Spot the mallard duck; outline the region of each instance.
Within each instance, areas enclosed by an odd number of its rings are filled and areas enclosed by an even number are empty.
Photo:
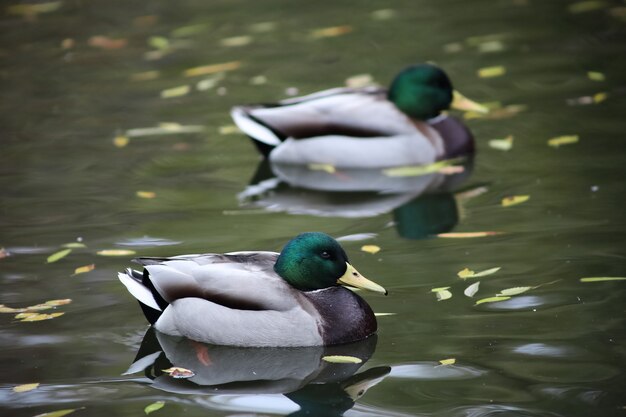
[[[462,122],[452,116],[442,112],[451,106],[466,110],[486,111],[483,107],[462,96],[454,90],[446,73],[435,65],[421,64],[407,67],[395,77],[388,90],[378,87],[352,88],[336,88],[300,97],[283,100],[276,104],[237,106],[232,109],[231,116],[238,127],[251,138],[261,153],[276,163],[296,165],[327,164],[335,167],[356,169],[428,164],[438,160],[470,154],[474,151],[474,142],[471,132]]]
[[[371,308],[361,297],[341,285],[347,285],[386,294],[384,288],[362,276],[348,261],[346,253],[336,240],[324,233],[311,232],[298,235],[286,244],[281,253],[269,252],[234,252],[223,254],[182,255],[169,258],[139,258],[134,260],[144,266],[143,272],[129,269],[117,276],[139,303],[147,319],[159,332],[217,345],[250,346],[308,346],[331,345],[356,341],[367,337],[376,332],[377,324]]]

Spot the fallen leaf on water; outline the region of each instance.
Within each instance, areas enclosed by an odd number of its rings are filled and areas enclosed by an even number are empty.
[[[595,71],[588,71],[587,74],[588,78],[593,81],[605,81],[606,79],[605,75],[601,72]]]
[[[323,356],[322,359],[323,360],[327,362],[334,363],[351,363],[353,364],[362,363],[362,359],[358,358],[359,357],[340,355],[329,355],[327,356]]]
[[[533,288],[534,287],[527,286],[523,286],[521,287],[516,287],[505,289],[500,291],[496,296],[500,297],[501,296],[512,296],[516,295],[521,294]]]
[[[133,250],[125,249],[104,249],[106,250],[101,250],[97,252],[98,255],[105,256],[124,256],[133,255],[137,253]]]
[[[159,50],[164,51],[169,49],[171,45],[170,46],[170,42],[167,38],[160,36],[153,36],[148,39],[148,45],[153,48]]]
[[[69,242],[71,243],[66,243],[61,246],[67,248],[73,248],[71,249],[78,248],[86,248],[86,246],[84,243],[78,242]]]
[[[16,386],[12,388],[13,392],[19,393],[23,392],[27,392],[35,389],[41,384],[39,383],[30,383],[28,384],[24,384]]]
[[[496,302],[503,301],[510,299],[512,297],[506,296],[496,296],[494,297],[490,297],[481,299],[477,301],[474,305],[479,305],[485,303],[492,303]]]
[[[478,281],[468,286],[464,291],[464,295],[471,298],[472,297],[476,294],[479,288],[480,282],[481,281]]]
[[[329,164],[323,164],[319,163],[321,164],[310,164],[308,165],[308,169],[314,171],[324,171],[333,174],[336,172],[336,169],[333,165]]]
[[[374,313],[374,314],[376,317],[391,316],[398,314],[396,313],[388,313],[383,312],[379,313]]]
[[[71,409],[65,409],[39,414],[33,417],[62,417],[78,410],[84,409],[84,407],[79,407],[81,408]]]
[[[371,15],[372,19],[377,20],[387,20],[392,18],[396,16],[397,12],[393,9],[379,9],[381,10],[376,10],[371,13]]]
[[[352,27],[348,25],[341,25],[343,26],[338,26],[323,28],[316,29],[312,31],[310,36],[314,39],[318,39],[323,38],[340,36],[349,33],[353,31]]]
[[[463,270],[458,272],[457,275],[462,279],[481,277],[487,276],[495,273],[501,269],[501,267],[496,267],[478,272],[477,273],[467,268],[463,269]]]
[[[556,148],[562,145],[577,143],[579,140],[579,136],[577,135],[565,135],[563,136],[555,137],[548,140],[548,145]]]
[[[68,248],[54,253],[47,258],[47,263],[52,263],[57,261],[63,258],[72,252],[72,248]]]
[[[223,77],[219,74],[217,75],[203,79],[196,83],[196,86],[197,90],[202,91],[207,91],[217,86],[220,81],[221,81]]]
[[[580,279],[580,282],[598,282],[617,281],[622,281],[626,280],[626,277],[586,277]]]
[[[495,139],[489,140],[488,144],[491,148],[504,151],[508,151],[508,150],[512,149],[514,139],[512,135],[510,135],[503,139]]]
[[[156,193],[152,191],[146,191],[140,190],[136,192],[136,196],[140,198],[147,199],[152,199],[156,198]]]
[[[161,370],[164,372],[168,374],[172,377],[176,379],[186,379],[195,376],[194,372],[188,369],[180,367],[172,367],[167,369]]]
[[[485,231],[483,232],[459,232],[441,233],[436,235],[437,237],[444,238],[475,238],[491,236],[503,234],[503,232],[491,231]]]
[[[448,358],[450,359],[445,359],[439,360],[440,365],[446,366],[455,364],[456,363],[456,359],[454,358]]]
[[[361,247],[361,250],[368,253],[374,254],[378,253],[381,249],[379,246],[375,245],[365,245]]]
[[[490,53],[504,51],[505,47],[504,43],[499,40],[489,40],[491,41],[487,41],[480,43],[477,47],[479,52],[482,53]]]
[[[528,195],[514,195],[516,196],[512,196],[506,197],[501,200],[501,204],[503,207],[507,207],[515,205],[520,204],[529,200],[530,196]]]
[[[253,77],[249,79],[250,84],[255,85],[262,85],[267,83],[268,81],[267,77],[263,75],[258,75]]]
[[[65,314],[64,312],[57,312],[55,313],[48,313],[50,314],[42,313],[33,313],[22,319],[19,321],[26,322],[32,322],[52,319],[61,316]]]
[[[144,410],[145,414],[149,414],[160,409],[164,407],[165,403],[164,401],[157,401],[145,407]]]
[[[588,12],[597,10],[602,9],[608,7],[608,5],[605,1],[595,0],[590,0],[588,1],[582,1],[570,4],[568,7],[568,11],[573,14]]]
[[[253,41],[251,36],[243,35],[245,36],[238,36],[221,39],[220,42],[221,45],[227,47],[235,47],[244,46],[249,44]]]
[[[177,134],[200,133],[206,130],[205,126],[197,125],[181,125],[177,123],[162,123],[155,127],[128,129],[125,134],[129,137],[136,137],[151,136],[162,135]]]
[[[220,126],[218,131],[221,135],[225,135],[241,133],[241,130],[235,125],[223,125],[225,126]]]
[[[345,80],[345,86],[352,88],[359,88],[368,86],[374,84],[374,78],[369,74],[359,74],[350,77]]]
[[[183,96],[187,95],[191,91],[191,87],[188,85],[183,85],[181,86],[175,87],[163,90],[160,93],[161,98],[167,99],[168,98],[174,98]]]
[[[449,287],[442,287],[431,289],[432,290],[430,291],[435,293],[438,301],[446,300],[451,298],[452,297],[452,293],[447,290],[451,287],[447,286]]]
[[[494,66],[490,67],[485,67],[478,70],[478,77],[481,78],[492,78],[502,76],[506,73],[506,68],[503,66]]]
[[[528,106],[521,104],[512,104],[504,107],[496,108],[492,110],[487,114],[472,111],[464,113],[463,117],[467,120],[476,119],[484,119],[497,120],[512,117],[523,111],[527,110]]]
[[[433,163],[424,165],[414,166],[407,166],[391,168],[383,170],[383,174],[390,177],[400,177],[421,176],[431,174],[437,172],[446,167],[451,166],[457,162],[457,160],[444,160]]]
[[[122,38],[114,39],[110,38],[106,36],[92,36],[88,41],[88,45],[94,47],[100,48],[108,50],[119,49],[124,48],[128,43],[127,39]]]
[[[26,310],[25,308],[14,308],[3,305],[0,305],[0,313],[17,313],[22,312]]]
[[[239,68],[241,65],[241,61],[232,61],[230,62],[214,64],[190,68],[184,71],[183,74],[186,77],[192,77],[196,76],[205,75],[234,70]]]
[[[600,92],[590,96],[583,96],[570,99],[566,99],[567,104],[572,106],[583,105],[589,105],[598,104],[604,101],[609,97],[608,93],[604,92]]]
[[[47,306],[57,307],[58,306],[70,304],[73,301],[70,299],[56,299],[47,301],[44,303],[43,304]]]
[[[604,101],[608,98],[608,93],[602,92],[598,93],[597,93],[592,96],[592,99],[595,104],[597,104]]]
[[[252,24],[249,27],[250,31],[258,33],[270,32],[275,30],[277,26],[278,25],[274,22],[270,21],[266,22],[260,22]]]
[[[59,9],[62,5],[62,1],[57,1],[53,2],[48,2],[28,4],[20,4],[9,6],[7,9],[7,13],[15,15],[22,15],[28,17],[36,16],[37,14],[54,12]]]
[[[135,73],[130,76],[131,81],[146,81],[153,80],[159,78],[160,74],[160,72],[155,70],[150,70],[152,71],[148,71],[137,73]]]
[[[126,136],[122,135],[118,135],[113,139],[113,143],[115,147],[120,148],[122,148],[128,145],[129,141],[129,138]]]

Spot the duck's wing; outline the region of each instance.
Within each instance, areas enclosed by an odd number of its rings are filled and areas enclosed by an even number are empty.
[[[294,298],[289,296],[294,290],[272,270],[278,254],[274,252],[235,252],[226,254],[214,254],[186,255],[168,258],[138,258],[134,260],[144,266],[143,274],[133,271],[120,274],[120,279],[140,302],[154,309],[159,306],[162,311],[168,304],[183,298],[198,298],[229,308],[241,310],[281,310],[290,308]]]
[[[377,88],[353,89],[349,88],[338,88],[324,91],[306,96],[285,100],[273,105],[241,106],[233,108],[231,114],[235,122],[242,131],[255,140],[273,148],[288,138],[296,139],[339,135],[353,137],[364,137],[387,136],[414,132],[415,128],[411,120],[386,99],[386,90]]]

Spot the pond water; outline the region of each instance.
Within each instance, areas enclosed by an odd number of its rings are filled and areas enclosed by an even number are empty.
[[[581,277],[626,277],[624,202],[626,157],[624,140],[626,7],[619,1],[538,1],[532,0],[311,2],[222,0],[214,1],[88,2],[66,0],[29,6],[15,0],[5,3],[0,41],[1,118],[0,304],[16,309],[63,298],[72,302],[40,313],[65,313],[45,321],[22,322],[9,307],[0,316],[0,406],[3,415],[24,416],[73,409],[76,416],[142,415],[149,404],[165,402],[153,415],[220,416],[248,415],[445,416],[625,416],[624,281],[580,282]],[[465,116],[479,147],[473,163],[453,185],[435,189],[417,185],[392,193],[332,193],[289,187],[272,179],[249,140],[233,129],[228,110],[235,104],[271,101],[341,85],[350,77],[365,73],[384,86],[404,65],[431,60],[447,70],[457,89],[472,99],[500,107],[484,118]],[[310,230],[365,239],[342,242],[355,267],[390,290],[389,296],[363,294],[374,310],[381,313],[378,336],[363,343],[330,349],[243,350],[189,344],[149,333],[143,314],[115,276],[135,255],[103,256],[101,250],[131,250],[140,256],[245,250],[279,250],[293,235]],[[331,351],[364,359],[362,364],[321,364],[320,356]],[[162,372],[173,364],[199,371],[192,380],[174,380]],[[477,301],[520,286],[523,292],[506,300],[475,305]],[[456,274],[467,267],[475,272],[501,267],[494,275],[462,280]],[[577,135],[579,142],[549,147],[549,138]],[[480,78],[479,69],[503,66],[504,75]],[[508,152],[489,145],[510,135],[515,139]],[[504,208],[503,197],[530,196],[529,200]],[[140,347],[151,361],[130,368]],[[71,252],[52,263],[46,260],[72,242]],[[452,297],[438,302],[434,288],[447,287]],[[463,290],[480,280],[478,292],[470,299]],[[35,389],[15,393],[16,385],[40,383]],[[215,64],[199,76],[184,70]],[[366,244],[382,248],[376,255],[360,250]],[[76,268],[94,264],[92,271],[75,273]],[[436,237],[446,231],[466,238]]]

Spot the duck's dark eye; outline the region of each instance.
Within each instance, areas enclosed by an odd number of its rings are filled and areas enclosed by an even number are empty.
[[[331,257],[330,253],[326,251],[322,251],[320,254],[321,257],[325,259],[330,259]]]

